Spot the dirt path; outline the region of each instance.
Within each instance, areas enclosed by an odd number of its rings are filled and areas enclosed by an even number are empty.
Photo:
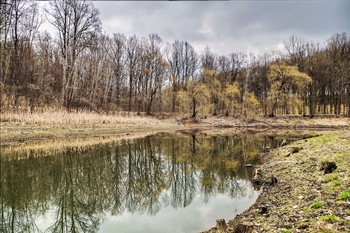
[[[293,232],[350,232],[350,172],[349,168],[350,160],[350,135],[349,131],[344,131],[337,133],[332,133],[308,139],[297,141],[289,145],[281,147],[271,152],[266,158],[266,163],[262,166],[263,174],[269,178],[272,174],[277,177],[278,183],[274,186],[265,186],[262,193],[255,204],[249,209],[234,219],[229,221],[227,225],[221,221],[217,221],[218,225],[207,232],[211,233],[216,232],[280,232],[284,233]],[[320,168],[325,161],[334,162],[337,168],[333,172],[326,174]]]

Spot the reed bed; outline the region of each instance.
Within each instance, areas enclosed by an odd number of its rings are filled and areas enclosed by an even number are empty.
[[[116,112],[107,114],[103,114],[94,112],[79,111],[69,112],[65,110],[46,110],[46,111],[31,113],[1,113],[0,122],[18,123],[28,125],[63,125],[72,124],[76,125],[99,124],[135,124],[139,125],[148,124],[161,124],[161,121],[153,117],[142,115],[136,113],[120,112]]]

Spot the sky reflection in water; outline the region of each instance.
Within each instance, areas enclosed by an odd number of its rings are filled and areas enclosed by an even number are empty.
[[[249,205],[255,201],[258,196],[258,192],[253,192],[251,196],[247,197],[242,197],[238,199],[233,199],[227,195],[219,194],[212,198],[208,203],[204,203],[203,199],[200,195],[196,196],[190,205],[184,208],[175,209],[169,206],[163,208],[154,216],[138,214],[123,213],[122,216],[115,216],[107,215],[107,221],[101,225],[99,232],[108,233],[113,233],[118,228],[118,232],[131,233],[151,232],[156,233],[170,233],[197,232],[211,228],[215,225],[215,220],[219,218],[229,219],[233,218],[236,214],[244,211],[247,207]]]

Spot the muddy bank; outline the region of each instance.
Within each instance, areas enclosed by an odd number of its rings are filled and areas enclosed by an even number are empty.
[[[350,160],[350,135],[349,131],[344,131],[337,133],[329,133],[316,137],[297,141],[272,151],[265,158],[266,162],[261,168],[266,179],[272,175],[277,176],[278,183],[272,186],[262,186],[263,191],[254,205],[246,211],[227,223],[223,221],[217,221],[217,226],[206,232],[210,233],[219,232],[313,232],[350,232],[350,172],[349,168]],[[331,169],[327,170],[326,166],[327,162],[335,165]]]

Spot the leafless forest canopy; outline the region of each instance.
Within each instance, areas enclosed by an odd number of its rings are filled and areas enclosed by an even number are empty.
[[[41,20],[37,4],[33,1],[5,0],[1,2],[1,16],[0,20],[1,34],[0,54],[1,72],[0,86],[1,90],[1,112],[31,112],[54,108],[72,110],[81,109],[102,112],[129,111],[151,114],[162,112],[187,114],[193,116],[200,114],[225,115],[234,116],[252,114],[268,115],[281,114],[350,114],[350,36],[344,32],[331,35],[327,41],[319,42],[311,42],[292,35],[284,41],[285,52],[273,52],[269,54],[257,55],[234,52],[228,55],[219,55],[212,52],[209,47],[202,51],[196,51],[189,41],[179,41],[165,42],[156,34],[150,34],[146,38],[119,34],[107,35],[103,33],[98,11],[90,1],[50,1],[45,13],[46,17],[56,30],[55,35],[39,31]]]

